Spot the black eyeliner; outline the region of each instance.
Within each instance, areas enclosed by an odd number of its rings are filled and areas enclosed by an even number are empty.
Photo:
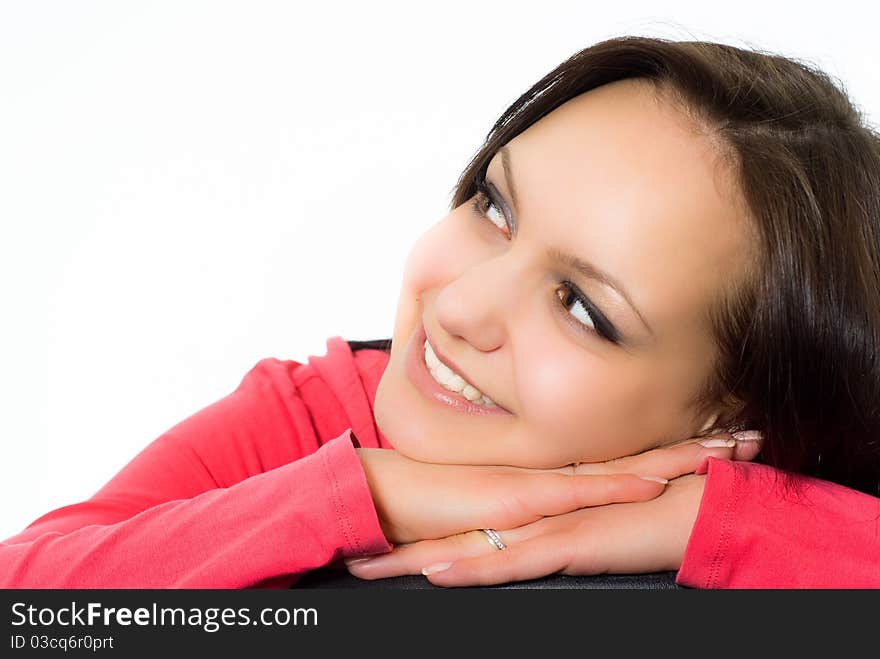
[[[510,229],[512,238],[516,236],[516,224],[513,218],[513,215],[500,192],[495,187],[491,182],[484,178],[482,182],[482,188],[487,192],[490,199],[495,203],[502,207],[506,220],[510,222]]]
[[[607,319],[580,289],[572,282],[568,280],[564,280],[560,283],[567,288],[578,302],[579,301],[597,325],[596,329],[604,338],[615,343],[621,343],[620,336],[614,327]],[[575,318],[575,322],[578,322]]]
[[[504,201],[503,197],[494,185],[484,178],[475,184],[475,189],[477,196],[474,201],[473,207],[476,212],[482,216],[485,212],[480,205],[484,198],[501,209],[504,215],[505,220],[512,237],[516,237],[516,225],[512,214]]]

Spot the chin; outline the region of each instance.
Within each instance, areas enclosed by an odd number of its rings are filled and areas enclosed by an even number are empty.
[[[375,421],[377,427],[395,450],[404,455],[413,459],[419,459],[412,454],[410,447],[417,442],[412,439],[419,436],[417,424],[408,419],[407,415],[398,413],[401,405],[396,402],[391,379],[390,363],[388,369],[380,380],[376,393],[373,412]]]
[[[386,405],[380,384],[375,398],[374,415],[375,421],[378,428],[391,445],[395,451],[411,459],[426,462],[440,462],[434,452],[428,449],[426,438],[430,436],[420,425],[405,414],[400,414],[398,410],[399,406],[391,402]]]
[[[400,413],[401,405],[393,394],[393,387],[383,378],[378,385],[374,405],[374,418],[378,428],[395,450],[402,455],[413,460],[440,464],[451,463],[466,464],[470,463],[444,453],[441,446],[431,439],[432,433],[410,414]]]
[[[419,417],[420,407],[411,402],[412,391],[395,378],[390,365],[379,382],[376,393],[373,412],[376,425],[386,439],[397,452],[412,460],[437,464],[486,465],[501,465],[526,468],[545,469],[561,467],[571,462],[559,456],[545,455],[540,457],[529,451],[499,455],[501,444],[487,441],[485,437],[474,436],[463,426],[457,430],[451,427],[426,427],[424,419]],[[521,442],[511,441],[503,443],[511,447]],[[411,406],[414,414],[407,411]],[[450,443],[450,437],[457,440]]]

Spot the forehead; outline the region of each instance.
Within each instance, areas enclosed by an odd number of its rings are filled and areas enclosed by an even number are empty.
[[[610,272],[625,285],[637,307],[660,336],[690,323],[695,330],[704,329],[700,313],[740,271],[738,254],[748,245],[741,204],[731,176],[710,139],[695,132],[695,126],[678,108],[656,97],[644,81],[624,80],[591,90],[563,104],[508,142],[525,237],[531,227],[541,227],[528,238],[566,249]],[[494,181],[504,181],[500,158],[496,154],[488,170]]]

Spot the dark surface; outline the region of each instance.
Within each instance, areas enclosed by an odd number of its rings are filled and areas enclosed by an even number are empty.
[[[490,587],[494,589],[642,589],[661,590],[682,588],[675,584],[675,572],[635,575],[612,575],[578,576],[553,575],[540,579],[506,584]],[[343,569],[327,568],[307,573],[292,587],[297,589],[308,588],[316,589],[329,588],[392,589],[441,589],[429,582],[425,577],[413,575],[374,580],[364,580],[356,578]]]

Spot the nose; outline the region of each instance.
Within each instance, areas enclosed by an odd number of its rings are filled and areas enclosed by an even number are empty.
[[[515,300],[511,299],[518,287],[511,285],[512,268],[506,266],[502,257],[473,264],[442,289],[435,300],[435,310],[437,323],[446,333],[464,340],[478,350],[490,352],[500,347],[508,335],[510,324],[515,315]]]

